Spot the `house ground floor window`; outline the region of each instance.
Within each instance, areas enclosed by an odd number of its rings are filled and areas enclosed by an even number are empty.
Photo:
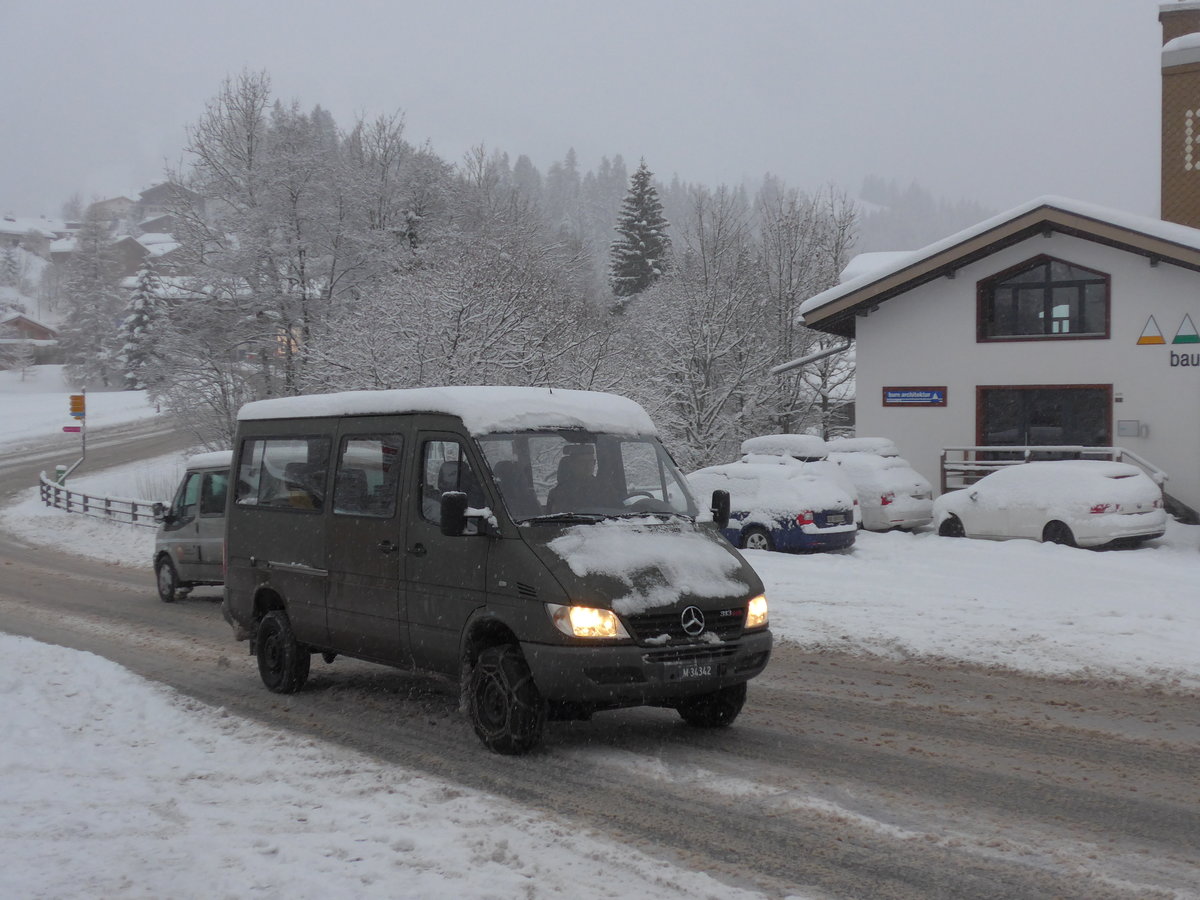
[[[1112,385],[1048,385],[1043,386],[978,386],[977,391],[977,442],[985,446],[1038,446],[1059,445],[1112,446]]]

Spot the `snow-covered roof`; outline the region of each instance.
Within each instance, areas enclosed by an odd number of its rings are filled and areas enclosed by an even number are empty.
[[[23,218],[7,215],[0,218],[0,234],[5,234],[22,236],[32,231],[48,239],[56,238],[56,233],[65,230],[61,222],[54,222],[44,219]]]
[[[1200,34],[1190,33],[1174,38],[1162,46],[1161,57],[1162,68],[1191,64],[1200,61]]]
[[[531,387],[486,386],[456,386],[377,391],[359,391],[270,399],[249,403],[242,407],[238,417],[240,421],[287,418],[309,418],[348,415],[398,414],[423,412],[448,414],[461,418],[469,432],[477,434],[546,429],[583,429],[606,433],[652,435],[656,433],[654,424],[640,405],[629,399],[608,393]]]
[[[877,251],[861,253],[853,257],[840,274],[839,284],[884,268],[898,260],[911,254],[912,250],[902,251]]]
[[[189,469],[198,469],[228,467],[232,464],[232,450],[223,450],[194,454],[186,459],[186,464]]]
[[[0,326],[6,325],[14,322],[19,319],[23,320],[31,324],[45,329],[52,332],[56,332],[55,328],[24,313],[17,312],[4,315],[0,315]]]
[[[148,250],[151,256],[156,257],[164,255],[178,248],[181,244],[169,233],[147,233],[137,237],[136,241]]]
[[[855,312],[903,293],[1038,232],[1047,229],[1105,243],[1200,272],[1200,229],[1052,195],[1039,197],[915,251],[897,255],[885,265],[866,271],[808,299],[800,306],[799,315],[804,324],[817,329],[853,337]]]

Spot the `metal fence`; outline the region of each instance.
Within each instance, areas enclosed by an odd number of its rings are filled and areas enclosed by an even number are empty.
[[[1093,447],[1074,445],[1060,445],[1005,446],[964,446],[943,448],[941,455],[941,493],[968,486],[992,471],[1009,466],[1022,464],[1039,458],[1104,459],[1131,463],[1139,467],[1163,488],[1168,478],[1166,472],[1129,450],[1118,447]]]
[[[155,527],[154,508],[156,501],[93,496],[72,490],[54,481],[43,472],[40,477],[40,496],[45,505],[73,513],[80,513],[98,518],[145,527]]]

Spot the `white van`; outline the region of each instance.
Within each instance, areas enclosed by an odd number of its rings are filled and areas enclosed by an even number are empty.
[[[196,585],[221,585],[224,579],[224,562],[223,551],[226,502],[232,451],[216,451],[192,456],[187,460],[185,473],[168,508],[156,508],[155,516],[159,523],[154,552],[154,566],[159,597],[165,602],[181,599]]]

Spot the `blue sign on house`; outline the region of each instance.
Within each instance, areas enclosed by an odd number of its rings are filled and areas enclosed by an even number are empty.
[[[947,390],[946,386],[933,387],[924,386],[920,387],[883,387],[883,406],[888,407],[907,406],[930,407],[943,407],[947,405]]]

